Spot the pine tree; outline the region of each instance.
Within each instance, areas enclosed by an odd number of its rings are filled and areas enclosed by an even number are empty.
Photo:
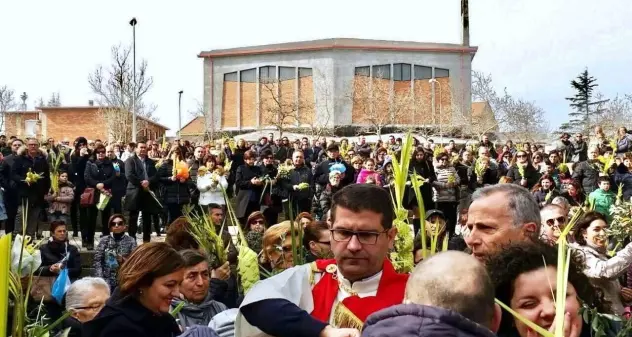
[[[576,92],[573,97],[567,97],[566,100],[570,101],[570,107],[574,110],[569,113],[569,122],[563,124],[564,128],[563,132],[573,131],[578,132],[582,132],[586,135],[591,129],[591,117],[595,116],[601,113],[599,110],[591,109],[592,106],[601,103],[592,101],[594,93],[594,88],[598,86],[594,77],[589,75],[587,68],[575,79],[570,82],[571,86]]]

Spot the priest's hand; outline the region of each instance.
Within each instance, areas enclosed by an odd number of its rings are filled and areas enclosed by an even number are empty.
[[[319,336],[320,337],[360,337],[361,335],[359,330],[355,329],[341,328],[342,329],[331,327],[333,326],[327,325],[321,332]]]

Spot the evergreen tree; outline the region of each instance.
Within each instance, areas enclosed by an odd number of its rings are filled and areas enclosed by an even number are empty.
[[[582,132],[586,135],[591,129],[591,117],[598,115],[602,112],[596,109],[591,109],[592,106],[601,103],[593,101],[592,100],[594,93],[594,88],[598,86],[594,77],[589,75],[587,68],[575,79],[570,82],[571,86],[575,91],[575,96],[565,98],[571,103],[569,104],[573,111],[569,113],[569,122],[563,124],[563,128],[562,132],[567,132],[571,131],[576,132]]]
[[[52,93],[51,97],[48,102],[47,105],[49,107],[60,107],[61,105],[60,97],[59,93]]]

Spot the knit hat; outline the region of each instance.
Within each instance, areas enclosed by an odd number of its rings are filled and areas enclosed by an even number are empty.
[[[346,168],[344,164],[340,163],[337,163],[330,166],[329,170],[330,172],[334,171],[338,171],[340,173],[344,173],[346,172]]]

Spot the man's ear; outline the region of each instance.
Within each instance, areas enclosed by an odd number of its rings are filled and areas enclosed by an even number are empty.
[[[537,232],[538,230],[538,224],[531,222],[533,223],[528,223],[523,225],[522,227],[523,233],[524,231],[525,236],[532,236],[538,234]]]
[[[498,331],[500,327],[502,316],[502,310],[500,306],[496,303],[494,305],[494,312],[491,323],[490,327],[489,327],[492,332],[496,334]]]
[[[392,227],[392,228],[388,230],[386,234],[388,238],[389,242],[389,248],[392,249],[394,248],[394,241],[398,231],[396,227]]]

